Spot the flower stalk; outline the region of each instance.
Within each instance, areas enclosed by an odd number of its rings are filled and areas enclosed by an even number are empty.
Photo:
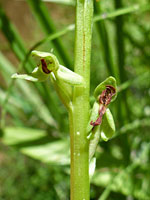
[[[92,30],[93,8],[93,0],[77,0],[76,7],[76,19],[75,42],[75,64],[74,71],[78,74],[83,77],[84,81],[84,86],[75,86],[73,91],[73,95],[72,108],[70,111],[70,126],[71,148],[71,200],[90,200],[90,194],[89,171],[89,142],[87,139],[87,131],[86,131],[89,119],[90,108],[89,103],[90,78],[90,69],[91,47]]]

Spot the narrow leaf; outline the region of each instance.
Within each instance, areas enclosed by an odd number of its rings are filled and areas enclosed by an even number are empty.
[[[41,145],[27,147],[21,148],[21,152],[33,158],[41,161],[45,163],[53,164],[58,165],[68,165],[70,163],[69,154],[69,142],[66,140],[59,140],[57,141],[45,144],[41,144]]]
[[[27,128],[23,127],[24,128],[18,127],[7,127],[2,133],[2,142],[7,145],[15,146],[24,154],[40,161],[45,163],[57,165],[66,165],[70,164],[69,154],[69,141],[67,140],[58,140],[53,142],[49,142],[48,138],[43,144],[42,139],[46,136],[46,132],[43,130]]]
[[[34,1],[36,0],[27,0],[27,2],[30,6],[32,11],[36,18],[38,23],[41,25],[42,29],[45,33],[47,36],[56,32],[56,29],[52,19],[50,15],[50,13],[46,6],[45,6],[44,2],[43,2],[40,0]],[[53,46],[56,51],[57,56],[58,55],[60,61],[61,58],[61,60],[65,65],[66,66],[70,67],[71,66],[71,62],[69,56],[65,47],[62,43],[60,39],[61,38],[55,38],[52,42]]]
[[[25,127],[6,127],[4,131],[4,136],[3,134],[2,141],[7,145],[16,145],[16,144],[28,142],[36,140],[41,138],[45,136],[46,134],[46,132],[44,130],[27,128]]]
[[[75,6],[75,0],[41,0],[45,2],[56,3],[67,5]]]

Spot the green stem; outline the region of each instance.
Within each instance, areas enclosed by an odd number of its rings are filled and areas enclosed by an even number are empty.
[[[90,69],[91,47],[92,28],[93,8],[93,0],[77,0],[76,11],[76,20],[75,43],[75,72],[82,76],[85,81],[85,85],[81,87],[78,86],[74,87],[73,96],[72,109],[70,109],[70,125],[71,147],[71,200],[90,200],[90,194],[89,171],[89,144],[87,138],[87,134],[86,130],[89,118],[89,113],[90,109],[89,102],[90,78]]]

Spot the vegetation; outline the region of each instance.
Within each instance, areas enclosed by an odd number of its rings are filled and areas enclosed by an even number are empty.
[[[149,32],[150,28],[149,21],[150,17],[149,12],[150,8],[148,0],[137,0],[133,3],[129,1],[117,0],[107,1],[77,0],[51,1],[46,4],[42,1],[27,0],[21,4],[28,5],[42,31],[45,35],[42,40],[31,42],[32,45],[25,45],[26,41],[22,38],[14,24],[9,18],[4,8],[4,2],[0,7],[0,27],[2,34],[6,39],[12,53],[19,60],[18,69],[16,62],[10,62],[5,52],[6,43],[2,41],[0,47],[0,104],[1,108],[0,129],[1,143],[0,152],[0,199],[30,199],[34,197],[35,200],[54,199],[69,200],[71,184],[71,200],[96,199],[102,200],[109,199],[129,199],[150,200],[150,175],[149,171],[150,153],[150,139],[149,134],[150,118],[150,105],[149,101],[150,91],[149,51],[150,45]],[[76,23],[68,25],[68,21],[62,26],[60,21],[50,16],[50,11],[53,15],[53,5],[59,11],[60,7],[65,12],[76,12]],[[69,181],[70,173],[70,157],[69,148],[71,142],[71,181]],[[11,79],[11,77],[35,81],[33,83],[22,80]],[[114,121],[109,109],[108,104],[114,117]],[[89,192],[89,180],[92,186]],[[91,84],[90,81],[90,66],[91,64]],[[40,60],[35,61],[31,55]],[[71,139],[69,139],[69,123]],[[73,47],[75,42],[75,57]],[[93,15],[93,3],[94,5],[94,18]],[[91,37],[93,38],[91,49]],[[73,17],[68,20],[74,21]],[[33,70],[38,63],[37,69]],[[90,54],[92,56],[90,64]]]

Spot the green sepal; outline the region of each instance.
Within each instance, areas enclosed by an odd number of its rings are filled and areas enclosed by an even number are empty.
[[[55,74],[54,76],[53,71],[50,76],[51,80],[54,85],[55,89],[57,92],[59,96],[63,103],[66,107],[68,109],[70,108],[70,104],[72,95],[72,87],[69,85],[58,79],[56,79]]]
[[[97,117],[98,119],[100,106],[99,103],[96,101],[95,101],[91,112],[90,117],[87,128],[86,132],[87,130],[87,133],[90,133],[93,127],[90,123],[92,121],[96,121]]]
[[[97,126],[96,126],[92,132],[92,135],[90,136],[89,149],[89,160],[91,160],[94,155],[98,144],[100,140],[100,127],[99,129],[100,125],[99,125]]]
[[[38,79],[33,77],[33,76],[25,74],[21,74],[21,75],[16,73],[12,75],[11,78],[16,79],[21,79],[30,81],[37,82],[38,80]]]
[[[89,174],[90,180],[91,180],[94,174],[96,166],[96,158],[94,157],[90,160],[89,165]]]
[[[100,133],[101,137],[104,141],[108,141],[114,134],[115,132],[115,125],[113,117],[111,112],[107,107],[107,109],[103,117],[101,126],[100,127]]]
[[[31,52],[32,55],[37,57],[41,59],[44,59],[47,65],[48,70],[52,71],[53,72],[57,71],[59,67],[59,63],[58,60],[55,55],[52,54],[48,52],[43,52],[34,50],[34,51]],[[40,65],[41,67],[41,64]]]
[[[117,89],[116,80],[114,77],[111,76],[106,79],[95,88],[94,92],[94,96],[97,100],[99,96],[104,90],[105,90],[107,85],[111,85],[112,86],[116,89]],[[114,101],[117,96],[117,91],[116,94],[113,96],[112,97],[111,102]]]
[[[98,119],[100,106],[99,103],[96,101],[95,101],[91,112],[90,117],[87,128],[87,134],[88,134],[87,138],[89,141],[89,159],[90,161],[95,153],[97,145],[100,139],[100,133],[99,129],[100,125],[94,127],[94,130],[93,127],[94,126],[90,125],[91,120],[92,121],[96,121],[97,117]]]
[[[59,68],[55,74],[57,78],[63,81],[68,84],[73,86],[76,85],[83,85],[84,81],[82,76],[79,75],[65,67],[61,65],[59,65]]]

